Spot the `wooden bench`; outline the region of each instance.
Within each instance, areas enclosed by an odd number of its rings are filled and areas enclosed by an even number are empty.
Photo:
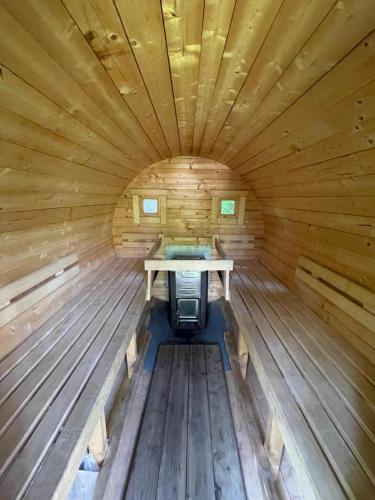
[[[0,289],[0,327],[4,325],[12,320],[23,312],[32,307],[45,297],[58,288],[66,283],[79,273],[78,258],[76,254],[70,254],[62,258],[29,274],[26,276],[10,283]]]
[[[127,352],[129,364],[133,364],[136,357],[135,339],[139,321],[144,311],[146,287],[143,263],[139,260],[126,260],[113,258],[95,277],[92,282],[81,291],[20,345],[0,362],[0,498],[32,498],[45,499],[66,498],[87,447],[94,453],[99,461],[103,459],[107,447],[106,421],[115,383],[126,370]]]
[[[336,331],[320,319],[298,298],[287,289],[262,265],[255,260],[237,264],[231,278],[231,309],[240,335],[238,348],[241,359],[249,354],[270,409],[270,415],[265,443],[270,462],[277,473],[284,445],[301,481],[303,492],[307,498],[373,498],[375,494],[375,457],[374,434],[375,371],[371,362]]]

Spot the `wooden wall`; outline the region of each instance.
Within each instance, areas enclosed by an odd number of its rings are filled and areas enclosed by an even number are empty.
[[[0,356],[21,341],[68,300],[77,289],[77,284],[89,271],[94,269],[113,253],[112,236],[112,217],[115,204],[122,189],[117,177],[72,161],[45,151],[50,146],[47,133],[43,144],[37,151],[28,141],[29,122],[18,117],[20,124],[19,132],[23,134],[22,145],[4,139],[0,139],[0,288],[5,285],[38,269],[72,252],[77,254],[80,267],[80,273],[77,279],[58,290],[32,310],[23,314],[0,329]]]
[[[373,32],[345,49],[345,55],[309,87],[304,87],[297,99],[291,99],[288,108],[284,101],[277,105],[270,94],[264,98],[258,112],[259,119],[263,120],[263,125],[253,129],[253,121],[242,132],[242,146],[238,149],[239,135],[223,154],[216,157],[225,161],[248,180],[262,206],[265,226],[264,241],[260,257],[276,275],[294,289],[322,316],[366,354],[371,349],[366,339],[372,338],[372,333],[340,309],[297,279],[295,273],[299,256],[305,256],[371,290],[375,291],[375,98],[375,39]],[[309,46],[323,57],[323,51],[319,50],[324,38],[316,38]],[[297,92],[298,84],[308,76],[304,72],[294,76],[293,89]],[[348,23],[349,33],[341,37],[345,42],[353,33],[355,27]],[[271,120],[271,109],[279,109],[280,115]],[[359,33],[365,24],[358,23],[356,28]],[[313,74],[312,65],[306,72]],[[338,39],[337,50],[342,50]],[[336,12],[338,25],[340,12]],[[287,82],[287,73],[282,78]]]
[[[0,4],[0,286],[74,249],[86,262],[111,244],[112,213],[123,190],[144,168],[163,159],[183,154],[207,157],[233,168],[225,182],[238,182],[239,175],[251,185],[263,208],[265,229],[261,257],[271,269],[340,330],[360,333],[360,327],[294,279],[298,256],[304,255],[374,290],[374,184],[375,2],[371,0],[238,0],[207,1],[139,0],[4,0]],[[250,218],[249,233],[259,245],[262,226]],[[175,230],[194,232],[198,220],[190,214],[187,226],[176,223]],[[177,220],[175,207],[168,207],[170,220]],[[247,214],[259,218],[258,205],[253,215],[250,200]],[[143,177],[148,187],[156,180]]]
[[[114,245],[118,254],[123,256],[146,255],[159,235],[164,234],[166,244],[180,243],[193,244],[212,244],[212,236],[219,235],[224,249],[230,255],[237,258],[254,257],[263,235],[263,221],[259,204],[246,181],[224,165],[211,160],[195,157],[177,157],[170,160],[164,160],[148,167],[130,183],[122,194],[115,210],[113,224]],[[134,219],[133,196],[145,196],[150,198],[162,196],[166,198],[165,222],[160,215],[153,217],[141,215],[139,225]],[[213,211],[217,210],[220,198],[237,198],[237,213],[235,217],[222,217]],[[246,195],[245,203],[244,220],[238,221],[240,197]]]

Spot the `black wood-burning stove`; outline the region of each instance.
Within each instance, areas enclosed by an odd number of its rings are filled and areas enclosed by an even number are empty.
[[[170,312],[170,320],[172,328],[184,330],[201,330],[206,327],[207,315],[208,289],[208,271],[203,272],[191,271],[176,271],[178,272],[168,271],[169,296]],[[205,257],[176,255],[173,258],[177,260],[201,260]]]

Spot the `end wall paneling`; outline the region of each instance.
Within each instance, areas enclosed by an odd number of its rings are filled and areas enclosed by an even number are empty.
[[[115,210],[113,225],[114,244],[117,252],[121,255],[135,255],[137,251],[147,254],[157,234],[164,234],[166,244],[211,244],[213,235],[222,235],[226,237],[224,244],[229,254],[238,257],[254,257],[257,238],[263,235],[263,221],[258,203],[251,190],[243,190],[248,187],[239,177],[222,164],[196,157],[181,157],[156,163],[143,171],[128,187],[122,194]],[[161,213],[156,217],[141,217],[139,227],[135,224],[133,201],[136,196],[145,196],[158,198]],[[232,197],[237,200],[237,215],[233,217],[219,217],[219,199]],[[166,208],[165,219],[162,212],[164,202]]]

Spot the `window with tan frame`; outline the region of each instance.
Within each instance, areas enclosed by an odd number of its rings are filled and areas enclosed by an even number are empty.
[[[155,216],[159,215],[159,200],[156,198],[143,198],[142,201],[142,211],[143,215],[148,216]]]

